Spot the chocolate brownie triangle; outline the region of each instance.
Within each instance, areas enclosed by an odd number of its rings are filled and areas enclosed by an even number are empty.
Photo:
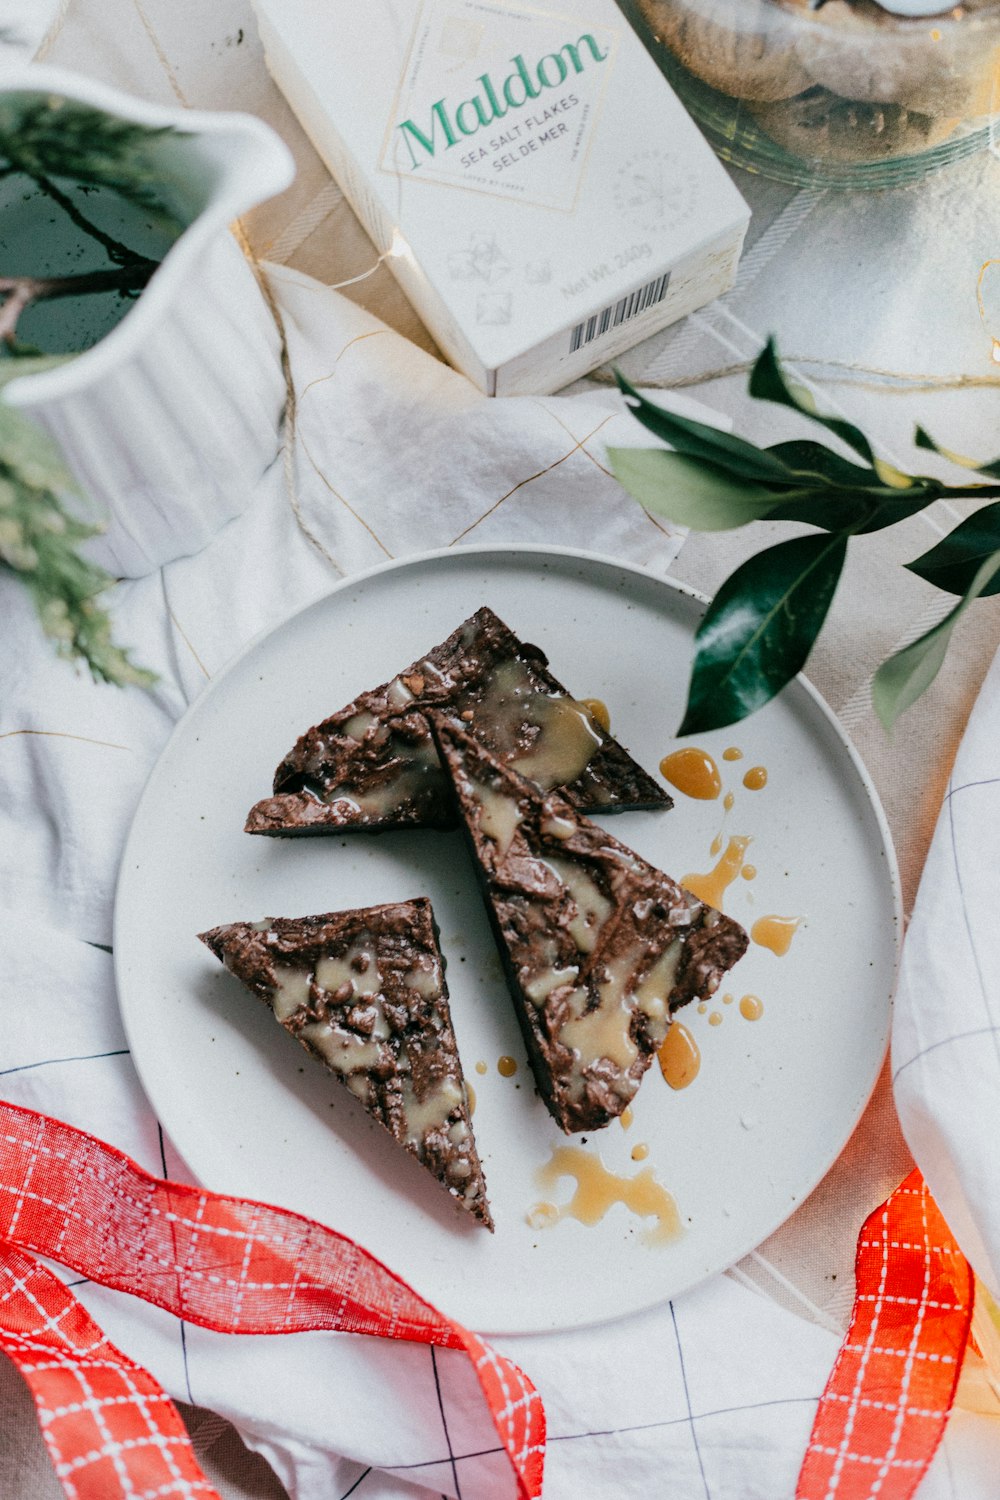
[[[272,796],[257,803],[248,814],[246,832],[270,835],[324,834],[351,827],[454,827],[456,818],[448,784],[440,768],[426,718],[427,710],[443,710],[474,724],[476,732],[495,754],[546,788],[560,784],[571,804],[597,812],[626,808],[669,808],[672,799],[549,671],[542,650],[521,640],[488,608],[483,607],[458,627],[449,637],[388,682],[366,692],[303,734],[276,770]]]
[[[446,982],[430,902],[418,897],[406,902],[299,918],[233,923],[204,932],[199,936],[232,973],[269,1005],[278,1022],[363,1103],[371,1115],[488,1229],[494,1229],[471,1122],[468,1099],[451,1020]]]
[[[538,1088],[553,1117],[566,1133],[600,1128],[622,1113],[635,1094],[654,1053],[663,1042],[674,1011],[691,1000],[710,996],[747,947],[747,935],[735,921],[702,903],[586,817],[562,793],[541,790],[493,756],[456,721],[435,714],[430,719],[441,759],[449,774],[472,849]]]

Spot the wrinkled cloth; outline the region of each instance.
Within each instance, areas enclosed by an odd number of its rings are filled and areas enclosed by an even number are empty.
[[[147,773],[177,718],[236,649],[349,571],[411,546],[446,545],[512,488],[513,492],[468,538],[581,543],[577,520],[559,507],[567,481],[576,499],[604,482],[596,463],[574,447],[609,413],[606,394],[590,384],[584,402],[519,403],[495,431],[465,383],[358,316],[358,308],[284,269],[272,273],[285,320],[300,406],[292,483],[279,448],[244,512],[201,554],[118,588],[113,603],[116,631],[161,678],[152,694],[118,694],[54,660],[21,589],[0,575],[5,652],[0,704],[0,906],[5,985],[0,1061],[6,1096],[93,1129],[155,1171],[186,1172],[143,1097],[126,1050],[106,952],[119,850]],[[778,1500],[791,1496],[810,1426],[850,1306],[853,1247],[863,1218],[910,1170],[887,1073],[848,1149],[800,1211],[737,1269],[651,1315],[562,1337],[497,1340],[538,1383],[550,1415],[547,1497],[618,1496],[668,1488],[684,1500]],[[956,451],[995,455],[995,388],[947,388],[952,374],[996,375],[975,292],[980,265],[997,252],[995,201],[1000,162],[985,155],[909,189],[863,194],[795,189],[741,173],[739,184],[755,213],[734,291],[621,360],[633,382],[703,378],[699,394],[758,443],[803,435],[786,413],[746,398],[744,365],[771,331],[823,406],[862,424],[890,460],[938,473],[938,460],[909,445],[916,419]],[[239,1341],[180,1327],[166,1315],[89,1286],[77,1288],[108,1333],[181,1399],[229,1415],[297,1497],[457,1494],[491,1500],[503,1476],[474,1467],[492,1438],[446,1355],[435,1370],[342,1337]],[[53,0],[44,57],[159,101],[250,110],[271,122],[294,149],[299,172],[290,190],[246,217],[257,254],[330,283],[364,277],[345,291],[425,351],[433,346],[265,71],[248,0]],[[945,788],[948,764],[999,636],[995,603],[982,602],[965,617],[938,681],[889,742],[872,715],[868,679],[880,657],[930,624],[942,597],[901,567],[955,523],[954,509],[944,504],[857,544],[809,670],[872,771],[894,832],[908,911]],[[909,1023],[896,1022],[895,1063],[908,1138],[981,1276],[991,1277],[988,1135],[936,1121],[921,1089],[918,1113],[908,1112],[909,1078],[976,1044],[950,1041],[907,1068]],[[988,1500],[996,1489],[997,1419],[963,1408],[952,1413],[942,1451],[919,1490],[920,1500]],[[749,553],[788,531],[767,525],[688,540],[672,571],[709,593]],[[0,1446],[0,1487],[15,1500],[61,1494],[41,1463],[21,1448],[32,1414],[19,1406]],[[677,541],[646,530],[619,495],[594,546],[662,569]],[[455,446],[454,473],[476,479],[467,511],[422,488],[424,419]],[[908,966],[900,1012],[926,1005],[919,1036],[934,1042],[935,989]],[[273,1496],[274,1485],[245,1473],[222,1493]],[[915,924],[932,922],[938,881],[927,878]],[[963,909],[945,904],[938,915],[954,950]],[[600,463],[602,439],[627,440],[612,422],[585,444]],[[929,377],[930,385],[870,374],[874,368]],[[360,420],[368,452],[351,451],[347,436]],[[33,41],[41,6],[7,3],[30,18]],[[747,1290],[751,1278],[784,1306]],[[424,501],[404,514],[401,493]]]
[[[893,1084],[902,1128],[927,1181],[963,1251],[995,1299],[1000,1296],[1000,1165],[996,1147],[1000,1110],[1000,928],[997,917],[1000,822],[1000,777],[996,749],[1000,735],[1000,656],[992,666],[956,758],[927,860],[904,951],[892,1041]]]

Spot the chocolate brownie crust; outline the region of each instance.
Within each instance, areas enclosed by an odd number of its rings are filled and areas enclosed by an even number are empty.
[[[433,715],[432,728],[456,792],[539,1091],[557,1122],[565,1132],[600,1129],[629,1105],[678,1007],[715,992],[723,975],[745,952],[748,938],[737,922],[699,901],[591,821],[557,791],[543,792],[494,758],[453,719]]]
[[[211,929],[199,936],[223,963],[272,1009],[277,1021],[362,1102],[371,1115],[486,1227],[494,1228],[473,1132],[466,1089],[450,1015],[444,969],[429,900],[417,898],[407,902],[299,918],[275,918],[257,923],[236,923]]]
[[[544,786],[559,785],[573,805],[598,812],[621,808],[669,808],[671,797],[554,677],[540,648],[520,640],[490,608],[482,607],[438,645],[390,681],[364,693],[301,736],[274,774],[273,795],[254,805],[247,818],[246,832],[270,835],[308,835],[348,828],[455,827],[456,816],[447,779],[442,772],[427,720],[427,712],[445,710],[464,721],[504,762],[511,763]]]

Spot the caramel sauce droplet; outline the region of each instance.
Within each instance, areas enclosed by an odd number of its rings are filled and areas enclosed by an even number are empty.
[[[739,1005],[740,1014],[748,1021],[756,1021],[762,1016],[764,1007],[761,1000],[756,995],[746,994],[741,999]]]
[[[754,791],[762,789],[767,783],[768,775],[766,768],[762,766],[753,766],[743,776],[743,785],[748,789]]]
[[[734,804],[735,799],[734,795],[731,791],[725,794],[723,801],[723,806],[727,812],[731,810]]]
[[[741,871],[742,878],[747,881],[751,881],[755,879],[758,872],[756,866],[749,864],[745,864]]]
[[[552,1227],[560,1218],[560,1211],[554,1204],[543,1202],[535,1205],[526,1216],[526,1221],[531,1228],[540,1229]]]
[[[750,932],[751,941],[770,950],[778,957],[784,956],[789,950],[794,936],[803,918],[769,915],[759,918],[753,925]]]
[[[723,1016],[721,1012],[716,1011],[711,1013],[709,1017],[709,1024],[713,1026],[721,1025],[723,1020]]]
[[[733,994],[727,992],[722,997],[723,1005],[729,1005],[733,1003],[734,998]]]
[[[682,877],[681,884],[698,899],[715,908],[721,908],[725,891],[740,872],[751,838],[743,836],[735,836],[729,840],[726,850],[712,871],[705,874],[689,874]]]
[[[602,700],[595,698],[585,698],[580,701],[603,731],[608,732],[610,728],[610,716],[608,708]]]
[[[468,1100],[468,1105],[470,1117],[475,1113],[477,1098],[475,1091],[472,1085],[466,1080],[465,1087]]]
[[[643,1143],[639,1143],[632,1149],[631,1156],[632,1160],[637,1161],[645,1160],[649,1153],[649,1146]]]
[[[682,1023],[673,1020],[657,1053],[662,1076],[670,1087],[677,1090],[687,1087],[698,1074],[700,1067],[700,1051],[692,1035]]]
[[[553,1205],[546,1203],[535,1205],[526,1217],[531,1227],[542,1228],[564,1218],[572,1218],[589,1227],[598,1224],[614,1204],[621,1203],[639,1218],[652,1218],[655,1222],[643,1231],[644,1242],[651,1245],[663,1244],[675,1239],[681,1231],[680,1218],[674,1198],[655,1178],[650,1167],[630,1178],[616,1175],[608,1170],[600,1158],[576,1146],[562,1146],[555,1149],[549,1162],[537,1170],[536,1179],[541,1188],[551,1190],[561,1178],[569,1177],[576,1180],[576,1189],[569,1202],[552,1212]]]
[[[723,751],[722,758],[726,761],[735,761],[740,759],[744,756],[742,750],[736,747],[729,747]]]
[[[634,1117],[631,1106],[627,1106],[622,1112],[619,1118],[622,1129],[628,1129],[632,1125]]]
[[[713,858],[721,852],[723,845],[723,838],[721,833],[714,838],[710,847],[710,854]]]
[[[661,759],[659,770],[666,780],[683,794],[698,800],[713,800],[719,796],[721,789],[721,778],[716,763],[708,753],[696,747],[684,747]]]
[[[476,1061],[475,1068],[476,1072],[484,1076],[488,1070],[488,1065],[484,1060]]]
[[[502,1076],[509,1078],[513,1076],[517,1070],[517,1063],[515,1059],[508,1055],[504,1055],[499,1058],[497,1065],[498,1071]]]

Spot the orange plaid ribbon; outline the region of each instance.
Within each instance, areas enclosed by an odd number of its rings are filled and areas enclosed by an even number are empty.
[[[471,1361],[512,1468],[519,1500],[534,1500],[541,1494],[546,1420],[539,1396],[521,1370],[463,1327],[444,1316],[368,1253],[330,1228],[286,1210],[153,1177],[117,1149],[68,1125],[27,1109],[0,1102],[0,1347],[15,1362],[34,1395],[41,1430],[57,1475],[72,1500],[108,1500],[112,1495],[219,1498],[199,1469],[178,1412],[153,1377],[110,1344],[73,1294],[27,1251],[43,1254],[97,1282],[130,1293],[196,1324],[226,1333],[285,1333],[303,1330],[337,1330],[463,1350]]]
[[[933,1458],[951,1410],[970,1331],[973,1302],[973,1273],[951,1234],[919,1171],[915,1169],[863,1225],[857,1248],[855,1302],[850,1326],[818,1409],[796,1493],[796,1500],[910,1500]]]

